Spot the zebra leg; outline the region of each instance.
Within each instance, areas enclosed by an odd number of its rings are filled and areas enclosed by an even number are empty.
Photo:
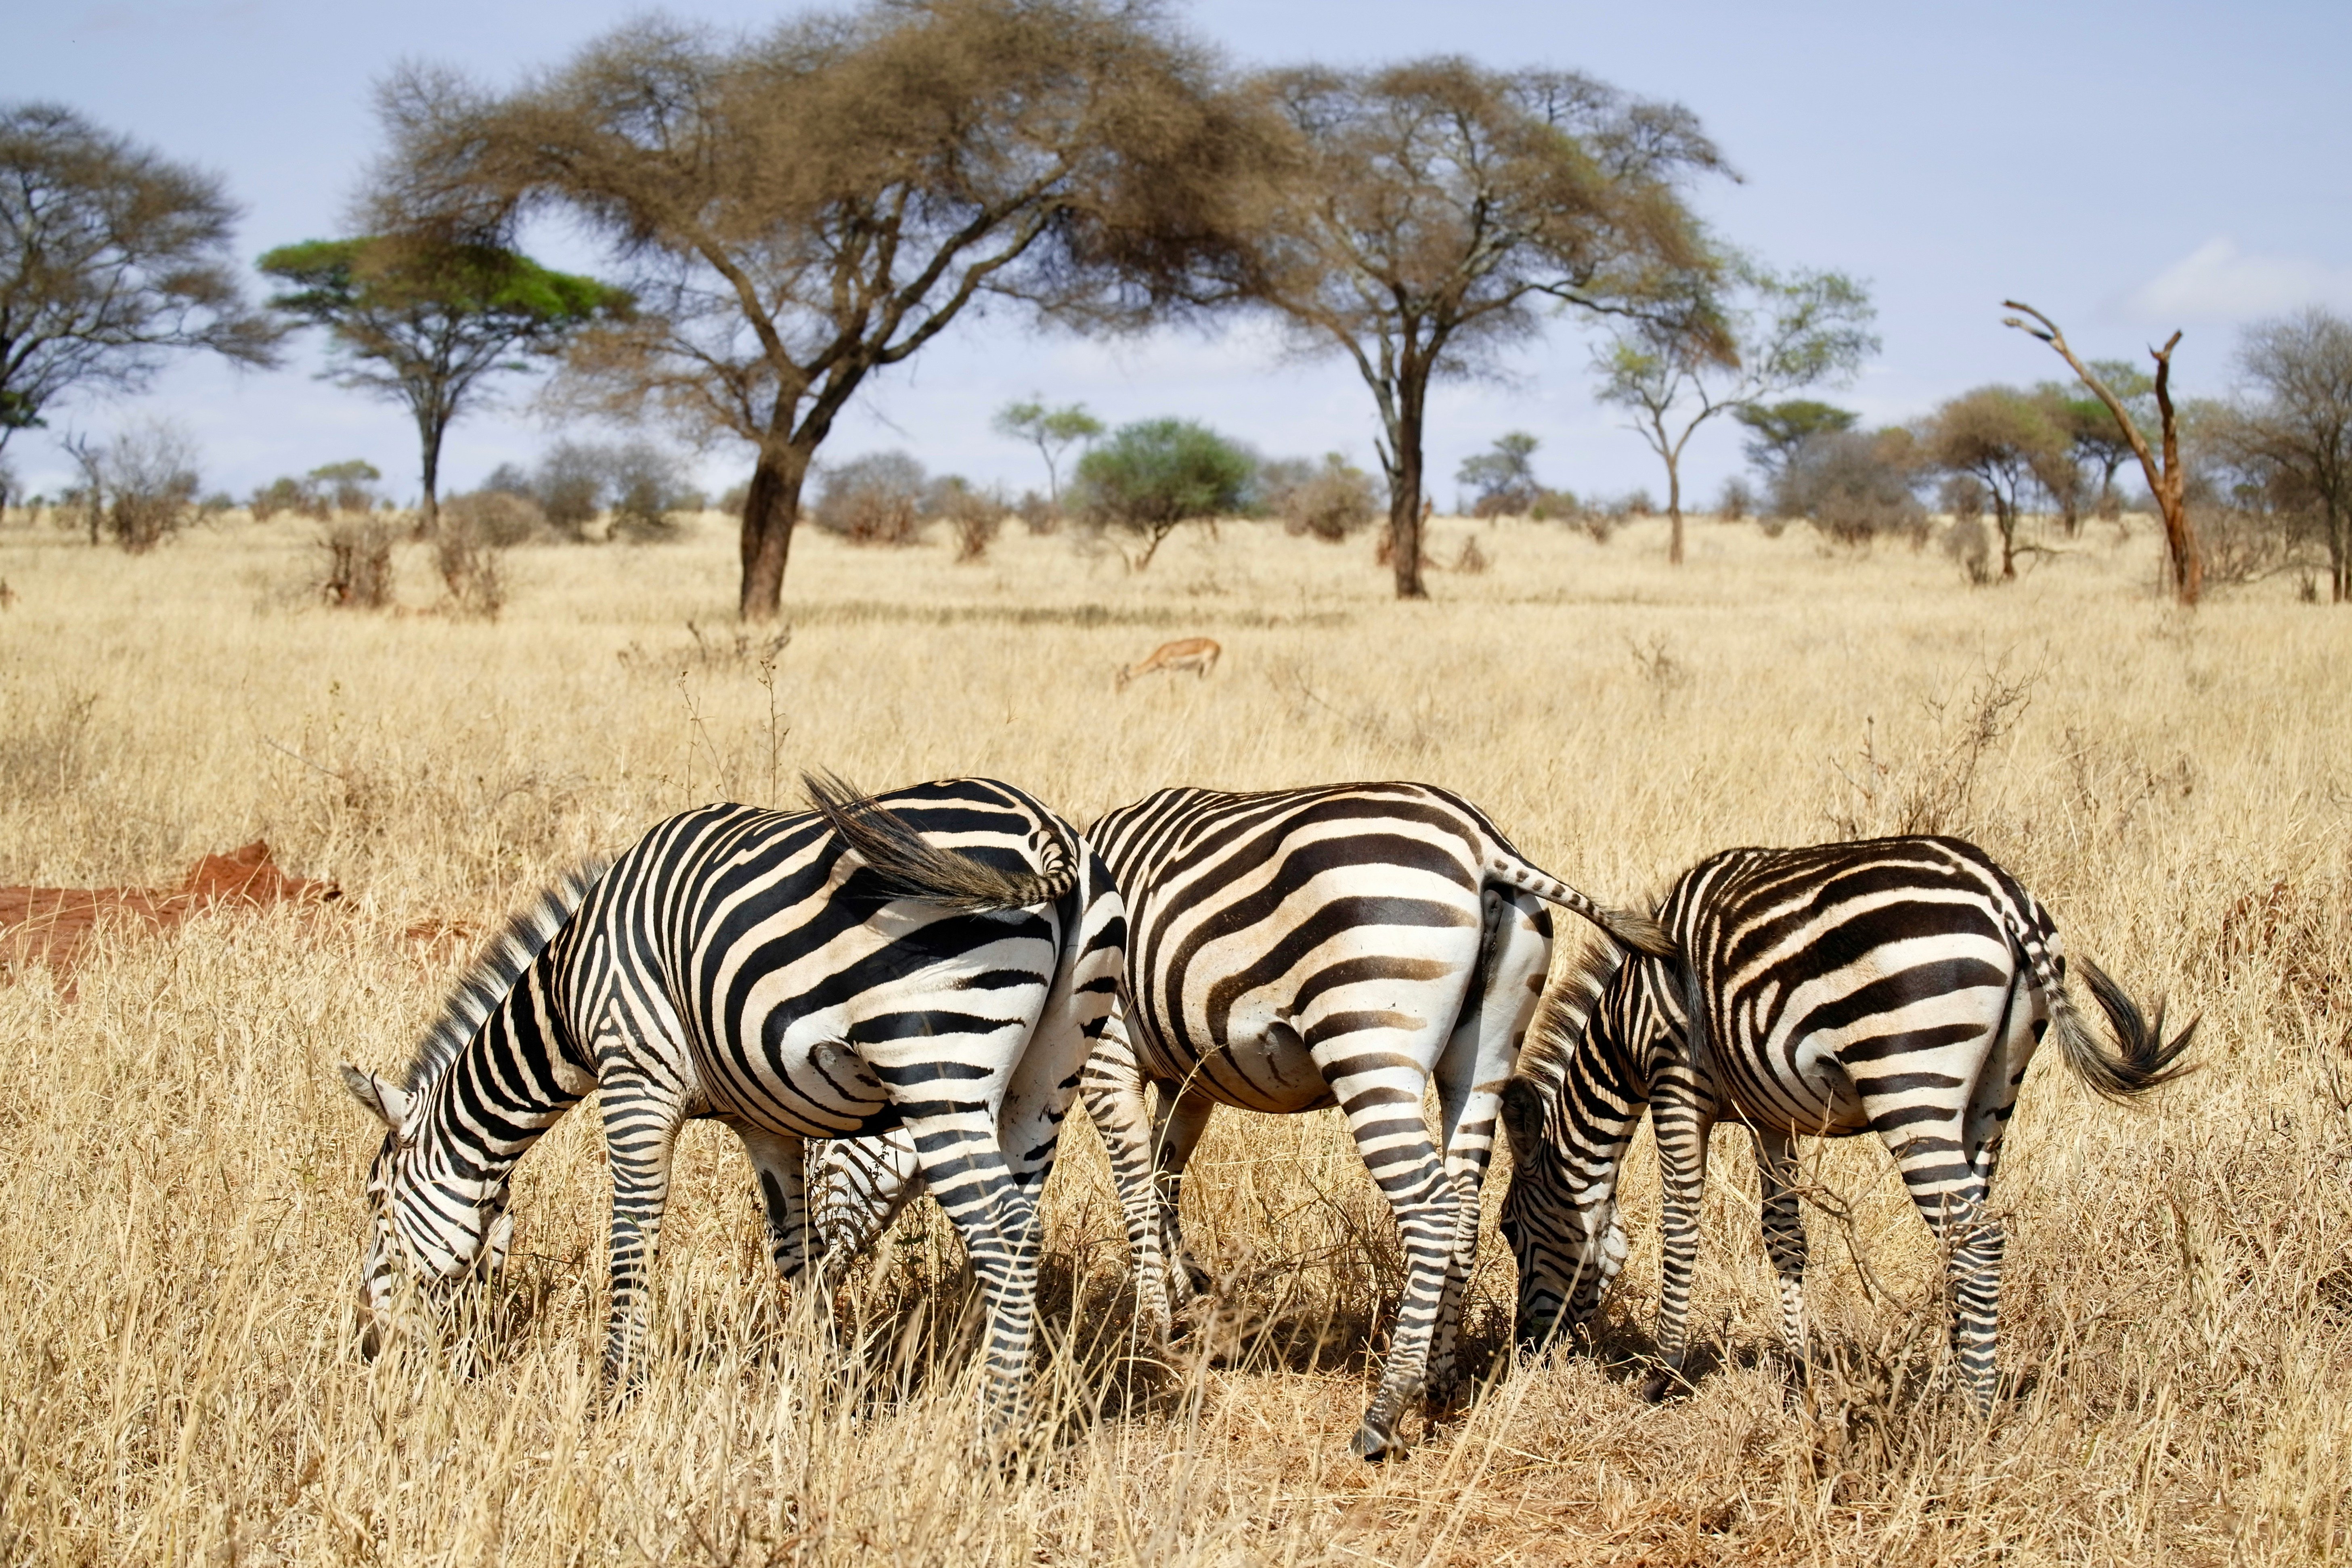
[[[903,1128],[884,1134],[867,1137],[834,1139],[811,1144],[807,1161],[812,1252],[824,1277],[835,1278],[877,1240],[923,1186],[914,1146]]]
[[[998,1120],[1000,1142],[1014,1178],[1034,1204],[1055,1163],[1059,1135],[1087,1066],[1109,1026],[1124,966],[1125,906],[1098,855],[1085,854],[1079,881],[1056,909],[1062,935],[1054,980],[1030,1039],[1011,1075]]]
[[[1080,1096],[1104,1142],[1118,1194],[1132,1267],[1138,1320],[1157,1342],[1165,1343],[1172,1335],[1174,1317],[1167,1237],[1155,1171],[1155,1119],[1146,1096],[1142,1075],[1125,1030],[1122,1005],[1114,1006],[1099,1040],[1081,1072]]]
[[[979,1284],[988,1318],[983,1398],[990,1429],[1002,1433],[1019,1429],[1029,1416],[1027,1363],[1035,1329],[1035,1303],[1040,1240],[1035,1206],[1013,1175],[997,1140],[993,1115],[985,1104],[958,1105],[909,1120],[906,1125],[926,1184],[962,1240]]]
[[[772,1257],[780,1278],[789,1283],[799,1284],[814,1258],[807,1197],[805,1142],[799,1135],[781,1133],[743,1122],[730,1123],[752,1163],[761,1197]]]
[[[1509,1079],[1549,972],[1552,932],[1549,910],[1529,893],[1505,894],[1490,887],[1482,896],[1483,914],[1488,931],[1481,973],[1434,1071],[1446,1174],[1454,1186],[1457,1223],[1430,1361],[1425,1407],[1435,1413],[1448,1408],[1457,1396],[1457,1350],[1464,1298],[1476,1256],[1483,1184],[1491,1165],[1502,1089]]]
[[[1643,1399],[1655,1403],[1683,1385],[1689,1304],[1699,1240],[1699,1225],[1708,1145],[1716,1113],[1712,1100],[1679,1071],[1664,1074],[1651,1104],[1662,1177],[1662,1272],[1655,1348],[1658,1365],[1645,1379],[1641,1391]]]
[[[608,1385],[626,1389],[641,1379],[647,1303],[647,1273],[656,1248],[669,1187],[676,1136],[684,1117],[673,1097],[659,1087],[636,1079],[608,1079],[603,1083],[602,1109],[613,1188],[610,1246],[611,1310],[602,1375]]]
[[[1377,1462],[1401,1451],[1397,1423],[1423,1389],[1461,1221],[1459,1196],[1431,1140],[1420,1109],[1428,1077],[1416,1064],[1432,1058],[1415,1050],[1423,1043],[1383,1029],[1353,1031],[1312,1046],[1313,1058],[1347,1117],[1351,1135],[1371,1177],[1386,1197],[1398,1226],[1408,1269],[1384,1376],[1349,1445],[1358,1457]]]
[[[1175,1083],[1155,1085],[1152,1142],[1160,1235],[1160,1255],[1165,1261],[1167,1286],[1172,1310],[1181,1310],[1192,1298],[1208,1294],[1213,1282],[1207,1271],[1192,1254],[1183,1235],[1181,1219],[1181,1199],[1184,1173],[1216,1108],[1213,1100],[1203,1095],[1187,1095]]]
[[[1809,1382],[1810,1366],[1803,1283],[1809,1248],[1800,1203],[1795,1188],[1798,1172],[1794,1139],[1783,1131],[1758,1128],[1752,1130],[1761,1194],[1761,1224],[1766,1247],[1775,1269],[1781,1316],[1780,1330],[1793,1390]]]

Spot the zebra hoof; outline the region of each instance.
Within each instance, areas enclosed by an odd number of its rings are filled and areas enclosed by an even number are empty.
[[[1402,1456],[1402,1448],[1391,1434],[1384,1434],[1374,1427],[1369,1421],[1360,1426],[1350,1441],[1350,1450],[1358,1458],[1369,1463],[1378,1464]]]
[[[1686,1391],[1687,1385],[1676,1371],[1660,1366],[1652,1370],[1643,1379],[1640,1391],[1641,1399],[1652,1405],[1661,1404],[1678,1394]]]

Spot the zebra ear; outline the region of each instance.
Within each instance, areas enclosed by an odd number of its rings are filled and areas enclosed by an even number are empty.
[[[360,1104],[380,1119],[388,1130],[397,1132],[403,1125],[411,1108],[412,1095],[377,1076],[347,1063],[341,1065],[341,1071],[347,1089]]]
[[[1501,1095],[1499,1112],[1512,1152],[1515,1164],[1524,1165],[1532,1160],[1540,1144],[1543,1118],[1542,1094],[1538,1086],[1526,1078],[1515,1077],[1508,1080]]]

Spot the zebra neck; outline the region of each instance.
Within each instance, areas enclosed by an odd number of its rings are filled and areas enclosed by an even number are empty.
[[[430,1086],[428,1135],[438,1147],[436,1163],[463,1183],[478,1184],[484,1192],[502,1183],[513,1166],[543,1132],[596,1086],[593,1066],[578,1048],[554,1005],[544,958],[499,1003]]]

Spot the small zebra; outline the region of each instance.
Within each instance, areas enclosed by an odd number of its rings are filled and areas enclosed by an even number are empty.
[[[1970,1404],[1988,1412],[1993,1397],[2002,1227],[1988,1194],[2021,1079],[2046,1027],[2054,1025],[2065,1064],[2099,1096],[2125,1102],[2179,1076],[2195,1023],[2168,1044],[2118,984],[2084,959],[2083,973],[2124,1047],[2107,1055],[2069,998],[2057,933],[2043,908],[1983,851],[1957,838],[1909,837],[1792,849],[1735,848],[1705,860],[1680,878],[1658,913],[1681,958],[1601,953],[1548,998],[1501,1108],[1515,1162],[1501,1226],[1518,1266],[1518,1336],[1529,1345],[1586,1322],[1624,1248],[1614,1214],[1621,1160],[1646,1105],[1653,1115],[1664,1187],[1658,1358],[1643,1394],[1654,1400],[1680,1382],[1708,1137],[1719,1120],[1750,1128],[1760,1176],[1763,1235],[1778,1277],[1783,1341],[1800,1378],[1807,1363],[1802,1279],[1806,1257],[1793,1139],[1877,1132],[1895,1159],[1916,1206],[1948,1251],[1956,1362]]]
[[[989,1314],[986,1400],[1000,1427],[1024,1419],[1037,1264],[1036,1194],[1052,1165],[1060,1124],[1114,1000],[1124,944],[1123,905],[1101,862],[1067,824],[1016,788],[982,779],[935,783],[870,797],[812,777],[813,813],[789,815],[738,805],[710,805],[660,823],[606,871],[568,880],[518,920],[450,1003],[398,1085],[346,1065],[348,1087],[389,1129],[366,1181],[373,1226],[362,1279],[362,1351],[374,1354],[404,1272],[433,1297],[502,1261],[510,1235],[509,1175],[534,1140],[592,1089],[599,1091],[613,1184],[607,1379],[625,1383],[640,1367],[646,1275],[668,1191],[674,1139],[688,1118],[719,1119],[736,1131],[754,1164],[775,1266],[795,1281],[820,1261],[807,1226],[804,1143],[899,1130],[971,1256]]]
[[[1462,1294],[1475,1250],[1481,1184],[1491,1157],[1497,1098],[1510,1074],[1549,963],[1552,926],[1540,900],[1565,906],[1647,952],[1669,945],[1648,917],[1608,910],[1527,862],[1481,812],[1450,793],[1423,784],[1385,782],[1244,795],[1172,788],[1108,814],[1088,834],[1129,901],[1130,937],[1119,1007],[1085,1070],[1081,1093],[1110,1154],[1135,1266],[1140,1314],[1164,1338],[1181,1300],[1206,1281],[1186,1251],[1177,1216],[1184,1168],[1217,1105],[1279,1114],[1339,1106],[1366,1165],[1396,1215],[1409,1266],[1384,1378],[1350,1445],[1366,1459],[1391,1454],[1405,1404],[1427,1387],[1439,1405],[1449,1396]],[[1423,1115],[1423,1093],[1435,1081],[1442,1121],[1435,1148]]]

